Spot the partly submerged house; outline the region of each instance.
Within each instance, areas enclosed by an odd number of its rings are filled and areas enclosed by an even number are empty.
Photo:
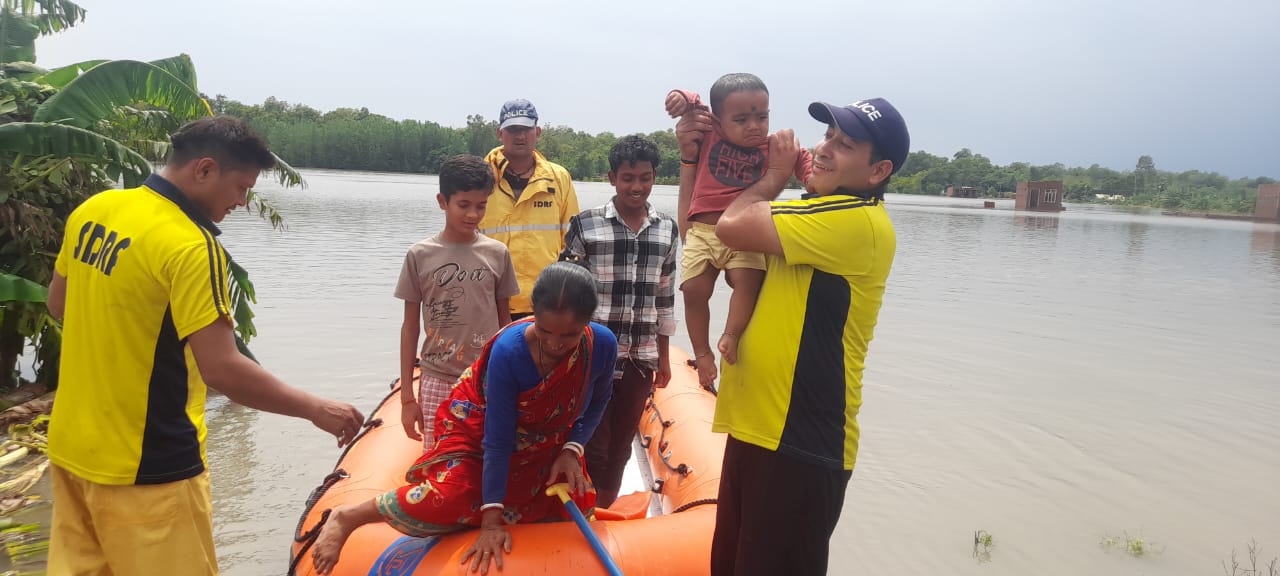
[[[1063,187],[1063,181],[1023,181],[1018,183],[1015,194],[1015,210],[1024,211],[1056,212],[1066,210],[1062,205]]]
[[[1257,197],[1254,215],[1255,219],[1274,221],[1280,221],[1280,184],[1264,184],[1258,186]]]

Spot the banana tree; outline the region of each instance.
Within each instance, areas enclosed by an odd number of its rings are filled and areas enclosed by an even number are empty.
[[[35,62],[35,40],[40,36],[55,33],[75,25],[84,19],[86,11],[76,3],[68,0],[3,0],[0,4],[0,62]]]
[[[19,154],[0,165],[0,382],[11,386],[17,381],[16,370],[17,359],[27,345],[35,348],[36,380],[49,386],[56,381],[57,369],[56,356],[61,338],[60,327],[47,313],[45,305],[45,288],[52,276],[53,263],[61,239],[66,216],[80,202],[102,186],[107,180],[102,171],[69,158],[60,158],[48,155],[31,158]]]
[[[71,209],[91,193],[114,182],[134,187],[151,173],[152,164],[166,158],[171,148],[166,136],[183,123],[214,113],[197,88],[195,68],[189,57],[185,55],[149,62],[129,60],[93,60],[46,71],[27,64],[5,63],[0,81],[0,159],[14,158],[14,170],[27,161],[63,161],[51,174],[58,177],[66,167],[98,178],[100,184],[72,202]],[[256,334],[250,303],[257,302],[246,272],[233,261],[231,287],[238,343],[247,355],[247,342]],[[32,259],[41,260],[38,250],[16,255],[16,262],[0,253],[0,273],[18,274],[38,282],[46,282],[52,266],[48,258],[56,249],[59,238],[44,245],[44,265],[32,266]],[[32,309],[44,307],[30,302],[8,301],[0,293],[0,316],[7,325],[30,320]],[[46,184],[25,184],[22,190],[4,184],[0,177],[0,208],[7,204],[38,206],[44,201],[22,195]],[[4,237],[6,214],[13,238],[23,235],[30,225],[21,221],[20,214],[39,214],[35,211],[0,211],[0,237]],[[283,223],[278,212],[263,198],[252,192],[250,208],[279,228]],[[298,172],[278,157],[274,174],[283,187],[304,185]],[[0,386],[13,363],[7,363],[4,342],[5,327],[0,325]],[[27,331],[27,340],[37,345],[37,359],[49,357],[42,342]],[[25,326],[49,331],[43,316]],[[52,216],[63,224],[69,208]],[[15,270],[24,263],[37,274]],[[4,38],[4,19],[0,18],[0,45]],[[27,182],[40,175],[26,172]]]
[[[56,354],[61,340],[61,326],[44,311],[47,289],[43,286],[16,275],[0,273],[0,327],[0,357],[8,363],[3,365],[7,378],[17,378],[15,372],[16,354],[27,341],[32,342],[36,350],[36,364],[40,367],[39,374],[45,381],[56,382],[57,372]]]

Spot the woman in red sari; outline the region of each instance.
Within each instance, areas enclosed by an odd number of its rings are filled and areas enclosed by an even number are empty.
[[[569,517],[557,498],[545,495],[545,487],[560,481],[569,483],[575,502],[587,515],[594,506],[594,495],[581,456],[609,400],[617,351],[616,338],[606,327],[590,321],[597,305],[595,280],[588,271],[574,263],[560,262],[543,269],[532,290],[533,316],[506,326],[489,340],[478,359],[463,373],[436,415],[436,443],[407,471],[407,485],[364,503],[334,509],[313,546],[313,564],[319,574],[328,574],[336,564],[342,547],[351,532],[365,524],[383,521],[405,534],[423,537],[443,534],[480,526],[479,536],[462,561],[471,561],[471,569],[487,573],[490,562],[502,567],[502,554],[511,551],[511,537],[504,526]]]

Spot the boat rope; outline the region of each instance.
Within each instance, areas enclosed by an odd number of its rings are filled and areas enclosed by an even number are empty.
[[[338,464],[342,461],[350,450],[355,446],[358,440],[362,439],[367,432],[381,425],[383,421],[379,418],[375,418],[364,423],[361,429],[346,446],[338,459]],[[335,464],[335,471],[336,469],[337,464]]]
[[[372,416],[378,412],[377,408],[367,418],[361,429],[346,446],[344,450],[337,460],[334,471],[325,476],[321,484],[314,489],[307,499],[300,517],[294,531],[294,541],[303,545],[291,558],[287,574],[291,576],[295,576],[297,565],[312,546],[330,515],[331,510],[325,510],[317,523],[303,534],[303,527],[306,519],[316,504],[327,491],[338,482],[349,477],[349,473],[340,467],[348,452],[371,430],[381,425],[383,420]],[[391,391],[378,405],[379,410],[398,390],[396,385],[400,379],[392,380]]]
[[[686,477],[693,472],[692,468],[683,462],[673,467],[670,461],[669,443],[665,438],[665,430],[675,423],[674,419],[670,421],[664,419],[656,403],[654,392],[651,391],[646,402],[646,409],[652,408],[654,417],[660,421],[662,426],[659,436],[658,450],[660,459],[667,468]],[[698,506],[710,504],[717,504],[718,500],[714,498],[709,498],[689,502],[673,510],[673,514],[682,512]],[[647,450],[652,443],[652,435],[643,435],[640,440],[641,447]],[[653,492],[661,494],[665,484],[665,480],[659,479],[654,481]]]
[[[686,360],[686,365],[695,369],[697,368],[696,361],[693,359]],[[711,388],[703,387],[703,389],[709,392],[714,396],[718,397],[718,392],[716,388]]]
[[[676,421],[664,419],[656,403],[653,390],[646,401],[646,409],[651,408],[656,418],[661,424],[661,428],[658,440],[658,454],[661,461],[669,470],[687,477],[693,469],[683,462],[675,466],[671,464],[669,449],[669,443],[665,438],[665,431]],[[653,439],[651,435],[643,435],[641,441],[641,446],[647,450],[651,444]],[[655,492],[661,493],[661,482],[655,482]]]
[[[301,560],[314,544],[320,532],[330,516],[332,510],[325,510],[316,524],[304,533],[303,528],[306,519],[316,504],[332,486],[349,477],[348,473],[340,467],[342,461],[350,450],[371,430],[381,425],[383,420],[372,416],[399,391],[399,378],[392,380],[391,390],[365,422],[358,433],[346,447],[338,459],[334,471],[327,475],[308,497],[294,532],[294,542],[303,544],[296,554],[292,556],[287,572],[288,576],[296,576],[296,569]],[[665,430],[676,422],[664,419],[656,403],[653,390],[646,401],[646,408],[652,408],[654,415],[662,424],[658,446],[660,459],[668,469],[687,477],[694,470],[684,463],[672,466],[668,451],[669,443],[665,438]],[[675,509],[672,513],[679,513],[697,506],[717,503],[717,499],[702,499],[687,503]],[[643,435],[640,440],[641,448],[648,449],[654,439],[649,435]],[[663,480],[656,480],[653,492],[662,493]]]
[[[693,501],[685,504],[673,510],[673,514],[679,513],[701,505],[714,504],[718,504],[718,499],[714,498],[710,498],[706,499],[702,499]]]
[[[300,537],[295,536],[295,542],[304,542],[297,554],[292,557],[287,572],[288,576],[296,576],[296,572],[297,566],[312,546],[318,537],[319,533],[331,514],[331,510],[325,510],[320,519],[310,531]]]

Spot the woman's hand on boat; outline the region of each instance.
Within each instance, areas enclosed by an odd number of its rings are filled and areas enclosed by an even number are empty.
[[[576,496],[584,494],[590,489],[590,484],[587,480],[577,453],[569,449],[564,449],[558,455],[551,468],[547,486],[553,485],[562,481],[568,484],[570,493]]]
[[[501,511],[496,509],[497,523],[488,522],[488,513],[482,523],[479,535],[475,542],[462,558],[462,564],[471,563],[470,572],[478,571],[482,574],[487,574],[491,562],[495,564],[500,572],[503,566],[503,553],[510,554],[512,547],[511,535],[501,523]]]
[[[402,426],[407,436],[411,439],[419,441],[423,440],[422,432],[423,422],[421,416],[420,406],[417,400],[408,401],[402,402],[401,412]]]

